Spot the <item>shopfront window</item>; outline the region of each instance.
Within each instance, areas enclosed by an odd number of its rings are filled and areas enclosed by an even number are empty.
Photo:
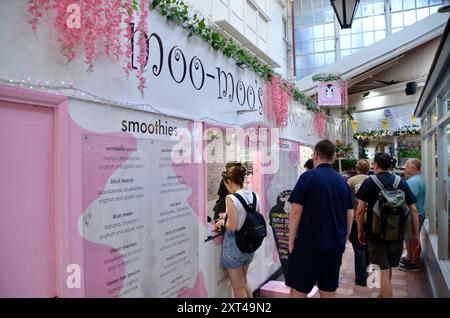
[[[445,231],[441,235],[441,237],[447,236],[444,240],[448,241],[447,242],[447,249],[448,251],[447,258],[450,257],[450,163],[450,123],[447,127],[446,131],[447,149],[447,155],[444,159],[446,160],[447,168],[446,184],[447,198],[447,208],[442,213],[448,212],[446,216],[444,214],[441,218],[445,221],[445,226],[441,226],[441,230]],[[446,103],[448,107],[448,100]],[[438,230],[439,232],[439,227]]]
[[[432,107],[434,108],[430,111],[428,113],[426,117],[427,117],[426,124],[427,122],[426,130],[428,130],[436,126],[437,120],[436,107]]]
[[[437,116],[436,111],[434,111],[430,114],[431,124],[432,127],[437,124]]]
[[[435,181],[434,188],[435,192],[434,197],[437,201],[439,197],[440,186],[439,188],[439,180],[438,176],[439,172],[438,145],[438,138],[437,133],[434,133],[432,138],[433,144],[434,150],[433,148],[434,159],[433,176]],[[439,228],[438,220],[439,204],[435,204],[434,206],[434,210],[433,212],[436,217],[435,218],[435,225],[437,230]]]
[[[450,150],[450,124],[445,127],[445,134],[443,140],[444,152],[445,156],[439,160],[440,164],[444,165],[442,171],[445,172],[444,175],[441,186],[443,187],[442,191],[445,195],[445,201],[438,211],[437,219],[438,241],[439,248],[438,253],[440,259],[448,259],[450,248],[448,239],[450,226],[449,220],[450,208]]]
[[[422,119],[421,123],[421,127],[424,127],[425,130],[429,129],[428,128],[428,119],[425,115]],[[425,132],[424,130],[423,134]]]
[[[435,210],[435,219],[438,248],[438,257],[442,260],[448,259],[448,253],[450,249],[449,242],[449,223],[450,190],[450,124],[447,120],[447,122],[439,126],[434,136],[434,146],[436,150],[435,158],[436,176],[435,192],[436,202],[434,212]],[[430,222],[432,222],[432,218],[430,218]]]

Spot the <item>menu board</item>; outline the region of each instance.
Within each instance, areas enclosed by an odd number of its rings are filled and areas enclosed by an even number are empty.
[[[269,219],[278,253],[281,263],[284,277],[287,277],[288,271],[288,257],[289,253],[288,249],[289,237],[289,216],[291,204],[287,202],[292,192],[290,189],[285,191],[281,192],[278,196],[276,205],[272,207],[269,213]]]
[[[197,166],[188,164],[174,164],[171,155],[176,142],[170,140],[144,139],[99,135],[83,135],[83,200],[86,207],[82,219],[82,230],[84,239],[84,258],[86,297],[180,297],[194,285],[198,271],[198,218],[195,214],[198,210],[198,203],[192,196],[193,191],[192,176],[198,175]]]

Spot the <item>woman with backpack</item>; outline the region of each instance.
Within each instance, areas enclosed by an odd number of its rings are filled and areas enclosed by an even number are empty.
[[[237,245],[236,240],[236,234],[242,227],[246,219],[247,213],[243,205],[235,195],[236,194],[240,195],[248,205],[256,205],[256,211],[259,211],[259,200],[253,192],[243,189],[243,184],[245,176],[246,170],[241,163],[235,163],[227,168],[222,174],[223,180],[230,194],[226,199],[226,216],[217,223],[218,227],[225,227],[225,235],[222,250],[221,266],[226,270],[230,280],[235,298],[252,298],[252,292],[247,280],[247,276],[248,268],[254,256],[254,252],[250,253],[242,252]]]

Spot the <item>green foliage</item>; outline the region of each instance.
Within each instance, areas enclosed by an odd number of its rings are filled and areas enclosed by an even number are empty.
[[[131,4],[133,10],[137,12],[139,11],[138,2],[137,0],[133,0],[132,6]]]
[[[341,79],[340,75],[332,74],[328,74],[323,73],[319,74],[316,74],[312,76],[313,83],[314,82],[334,82],[340,80],[342,80]]]
[[[356,166],[357,160],[353,159],[342,159],[341,161],[341,165],[342,171],[352,171],[354,170]],[[334,165],[335,167],[339,168],[339,160],[335,160]]]
[[[421,159],[421,150],[412,150],[400,149],[398,153],[399,159],[403,159],[401,158],[407,159],[414,158]]]
[[[338,156],[342,156],[345,157],[349,154],[353,152],[353,148],[351,144],[345,145],[344,144],[336,146],[336,153]]]

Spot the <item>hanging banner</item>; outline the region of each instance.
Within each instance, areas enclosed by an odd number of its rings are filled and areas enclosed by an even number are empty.
[[[388,129],[388,121],[387,119],[383,119],[382,122],[382,126],[383,130],[387,131],[386,130]]]
[[[343,121],[343,119],[338,118],[334,118],[334,124],[339,128],[341,125]]]
[[[352,126],[353,132],[356,132],[358,127],[358,123],[359,125],[358,121],[352,120],[350,121]]]
[[[343,119],[338,118],[334,118],[334,131],[335,135],[338,135],[339,131],[340,131],[341,125],[343,121]]]
[[[322,106],[341,106],[342,104],[341,91],[341,86],[339,82],[327,82],[323,83],[318,84],[318,104]]]

